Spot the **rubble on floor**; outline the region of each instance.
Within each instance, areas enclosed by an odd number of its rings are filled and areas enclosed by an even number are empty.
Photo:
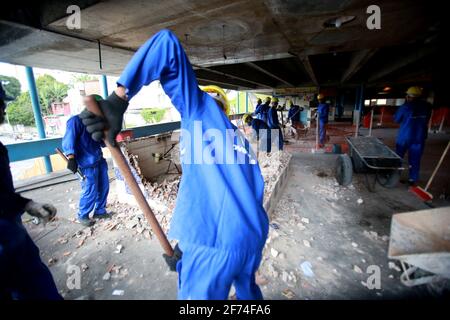
[[[175,205],[181,176],[174,174],[166,175],[158,177],[156,181],[148,181],[142,174],[138,164],[138,159],[136,155],[128,154],[131,163],[141,177],[147,196],[147,200],[155,215],[165,233],[168,232],[169,227]],[[152,236],[151,228],[138,208],[115,201],[108,207],[115,213],[110,221],[105,223],[105,230],[121,229],[125,228],[133,230],[136,235],[142,235],[147,238]],[[265,185],[264,193],[266,198],[270,196],[277,180],[280,175],[287,166],[291,157],[287,152],[280,151],[269,154],[260,155],[259,162]]]

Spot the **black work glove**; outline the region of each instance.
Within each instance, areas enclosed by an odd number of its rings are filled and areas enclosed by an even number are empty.
[[[128,107],[128,102],[120,97],[113,91],[105,100],[98,101],[98,102],[92,99],[90,103],[98,103],[103,115],[103,117],[98,116],[85,109],[79,116],[94,140],[100,142],[104,137],[104,130],[109,129],[106,139],[113,146],[117,145],[115,139],[118,133],[121,131],[123,119],[123,115]]]
[[[182,252],[177,244],[174,249],[174,253],[171,257],[164,253],[163,256],[163,257],[165,260],[171,271],[176,271],[176,267],[177,263],[181,258],[182,256]]]
[[[74,173],[74,174],[76,173],[78,169],[78,165],[75,158],[69,158],[68,161],[67,165],[67,169],[68,169]]]

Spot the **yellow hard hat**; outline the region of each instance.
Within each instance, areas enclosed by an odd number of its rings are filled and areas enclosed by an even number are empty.
[[[293,101],[292,100],[288,100],[287,103],[287,104],[289,107],[293,106]]]
[[[243,115],[242,119],[244,123],[248,123],[249,121],[247,120],[250,120],[252,118],[250,113],[247,113]]]
[[[210,85],[206,86],[200,86],[201,90],[209,94],[214,99],[222,104],[225,112],[227,116],[230,114],[230,105],[226,95],[224,91],[220,87],[213,85]]]
[[[272,102],[273,102],[276,103],[274,102],[278,103],[279,102],[278,98],[274,97],[272,100]]]
[[[318,94],[317,99],[320,100],[324,99],[326,97],[322,94]]]
[[[422,91],[423,91],[421,87],[415,86],[411,86],[406,92],[407,95],[413,97],[420,97],[422,95]]]
[[[265,102],[269,102],[270,104],[271,98],[272,97],[266,97],[265,100]]]

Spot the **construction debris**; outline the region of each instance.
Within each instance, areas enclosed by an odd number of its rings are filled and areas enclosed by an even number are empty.
[[[358,266],[356,265],[353,266],[353,271],[357,272],[358,273],[363,273],[362,269]]]
[[[310,262],[308,261],[304,261],[300,266],[301,269],[304,275],[308,277],[313,277],[315,276],[313,270],[312,271],[312,266]]]
[[[390,261],[388,264],[389,269],[392,269],[396,271],[401,272],[401,270],[394,262]]]
[[[124,290],[121,290],[117,289],[113,291],[112,295],[117,296],[123,296],[124,294]]]
[[[283,296],[284,296],[288,299],[292,299],[296,297],[295,293],[290,289],[286,289],[282,291]]]

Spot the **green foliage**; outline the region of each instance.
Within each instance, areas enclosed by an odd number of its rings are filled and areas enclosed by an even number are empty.
[[[5,75],[0,75],[0,81],[3,85],[3,87],[7,95],[7,96],[11,97],[15,99],[21,94],[21,86],[19,80],[14,77],[4,76]]]
[[[56,79],[49,75],[43,75],[38,77],[36,81],[36,85],[38,92],[40,105],[44,114],[49,114],[51,110],[51,104],[55,102],[61,102],[67,95],[69,87],[65,84],[57,81]]]
[[[155,108],[146,108],[141,110],[141,115],[146,122],[147,123],[159,123],[163,118],[165,114],[166,110],[167,109]]]
[[[31,101],[30,96],[28,92],[25,92],[20,94],[16,100],[9,103],[6,111],[10,124],[14,125],[21,124],[27,126],[35,126],[34,116],[33,114]]]

